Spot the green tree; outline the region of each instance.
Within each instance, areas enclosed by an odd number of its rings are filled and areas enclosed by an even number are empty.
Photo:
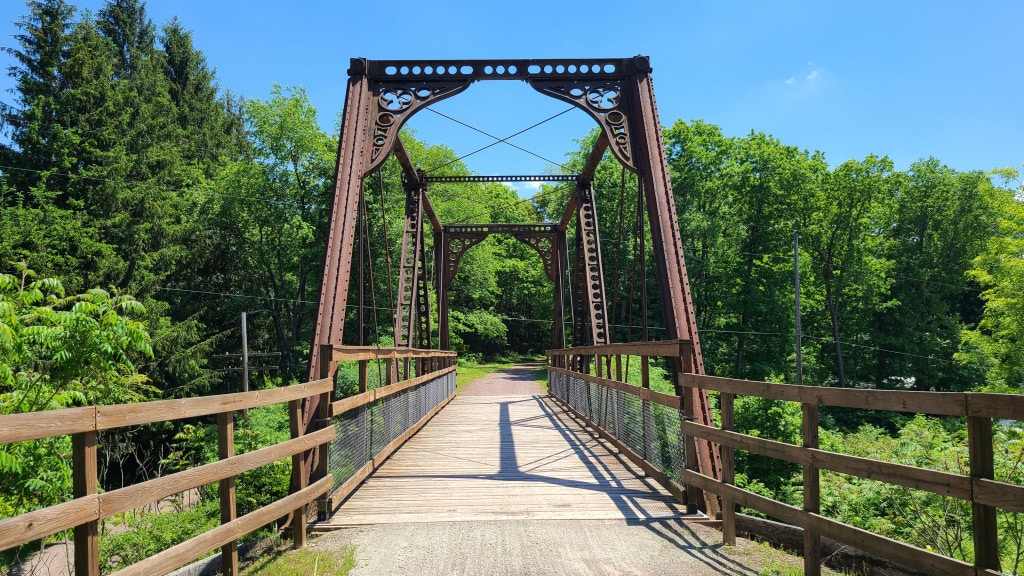
[[[894,174],[895,197],[890,214],[884,221],[885,251],[882,256],[892,262],[892,284],[889,293],[895,307],[876,312],[874,344],[878,347],[875,380],[878,385],[890,387],[907,383],[917,390],[969,390],[978,383],[966,381],[965,374],[958,372],[952,360],[958,348],[963,325],[973,325],[980,320],[982,307],[976,287],[969,284],[966,273],[995,231],[997,213],[996,192],[987,175],[979,171],[962,173],[943,165],[933,158],[912,164],[909,172]]]
[[[1024,390],[1024,349],[1021,345],[1024,340],[1024,261],[1021,257],[1024,252],[1024,196],[1019,193],[1015,197],[1005,190],[997,199],[997,233],[988,239],[983,251],[974,259],[968,275],[983,288],[981,297],[985,304],[983,316],[977,327],[964,329],[957,359],[959,363],[976,369],[984,374],[984,382],[994,391],[1018,393]],[[1007,171],[1006,178],[1016,178],[1016,173]]]
[[[62,284],[55,278],[33,279],[34,273],[22,266],[20,275],[0,274],[0,415],[64,408],[74,406],[132,402],[146,399],[156,392],[135,369],[136,359],[152,354],[144,323],[135,319],[145,313],[140,303],[129,296],[94,289],[82,294],[66,296]],[[64,436],[0,446],[0,515],[11,516],[68,500],[71,493],[70,437]]]
[[[880,300],[890,283],[886,276],[887,262],[879,258],[881,238],[876,234],[888,195],[887,179],[894,168],[888,159],[869,156],[862,161],[847,161],[827,174],[807,198],[801,224],[801,247],[810,254],[811,281],[801,285],[821,292],[830,330],[834,373],[840,387],[847,386],[846,362],[842,346],[844,338],[861,337],[869,332],[871,315],[885,306]]]
[[[213,214],[218,231],[219,253],[207,255],[231,267],[229,275],[234,282],[233,291],[261,296],[265,300],[260,304],[270,312],[275,347],[281,351],[285,375],[298,375],[299,361],[304,361],[312,322],[313,302],[318,289],[335,156],[333,141],[318,128],[315,110],[302,89],[275,86],[269,100],[249,100],[244,106],[248,138],[252,147],[250,157],[228,164],[214,184],[223,194],[206,199],[206,210]]]

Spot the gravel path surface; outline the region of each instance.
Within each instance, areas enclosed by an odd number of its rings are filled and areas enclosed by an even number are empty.
[[[538,372],[544,365],[540,363],[527,363],[494,372],[471,382],[459,395],[480,396],[538,395],[543,395],[547,393],[536,380]]]
[[[390,524],[343,529],[320,536],[311,545],[313,549],[327,552],[355,545],[357,565],[350,575],[459,575],[504,576],[537,575],[544,576],[589,575],[677,575],[698,576],[711,575],[756,576],[772,555],[782,554],[744,540],[735,548],[723,548],[718,530],[677,520],[634,521],[592,520],[583,521],[448,522],[421,524]],[[794,559],[788,558],[785,564],[792,564]]]

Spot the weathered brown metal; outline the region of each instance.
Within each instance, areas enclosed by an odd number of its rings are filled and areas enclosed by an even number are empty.
[[[578,180],[578,175],[518,175],[462,176],[425,176],[425,182],[430,183],[507,183],[530,182],[574,182]]]
[[[704,374],[704,366],[686,270],[681,238],[655,99],[649,69],[638,68],[634,80],[628,84],[627,98],[632,101],[631,118],[640,178],[645,196],[655,259],[660,294],[667,339],[686,339],[692,342],[692,372]],[[720,478],[721,466],[717,448],[710,442],[697,440],[696,454],[700,471],[715,478]],[[692,404],[695,416],[700,422],[712,423],[712,416],[709,396],[705,390],[691,389],[692,398],[687,399]],[[681,366],[674,369],[677,373],[683,371]],[[709,515],[717,511],[709,508]]]
[[[645,56],[617,59],[386,61],[352,59],[341,134],[334,202],[331,209],[323,280],[312,349],[323,343],[341,343],[356,218],[362,179],[394,150],[408,177],[413,167],[398,138],[399,129],[416,112],[433,103],[460,93],[476,80],[524,80],[539,92],[573,104],[593,117],[603,131],[579,180],[567,214],[584,215],[580,235],[580,271],[572,288],[582,289],[574,314],[577,321],[589,317],[593,342],[609,342],[612,337],[604,310],[603,277],[586,251],[597,244],[589,242],[586,229],[589,216],[579,203],[606,146],[625,167],[638,172],[645,199],[653,244],[663,315],[667,338],[683,338],[693,342],[690,371],[703,374],[703,363],[650,74],[650,62]],[[448,237],[428,207],[434,230],[437,288],[439,297],[442,347],[447,346],[447,289],[462,254],[481,239]],[[716,452],[710,442],[697,445],[697,455],[702,473],[719,478]],[[561,277],[559,270],[569,262],[559,256],[563,239],[557,237],[545,266],[550,278]],[[696,391],[692,403],[699,421],[712,421],[706,393]],[[311,356],[310,378],[320,374],[319,359]],[[594,309],[587,300],[601,306],[600,313],[588,314],[582,308]],[[308,424],[316,406],[307,406],[303,421]],[[422,254],[417,249],[411,253],[413,262],[422,262]],[[557,229],[564,234],[570,221],[562,221]],[[600,284],[600,298],[594,296],[593,282]],[[573,338],[576,345],[585,343],[581,334]],[[686,370],[687,366],[674,366],[676,373]],[[427,203],[425,193],[420,200],[421,209]]]
[[[552,338],[554,343],[565,342],[560,320],[564,318],[564,309],[562,296],[564,273],[564,263],[559,260],[559,247],[565,243],[565,231],[559,229],[557,224],[535,223],[531,224],[491,224],[445,225],[440,236],[442,245],[440,262],[444,265],[440,272],[442,276],[438,287],[440,347],[445,350],[450,344],[450,337],[447,319],[447,292],[456,274],[462,257],[468,249],[484,240],[491,234],[507,234],[532,247],[541,258],[546,275],[555,285],[555,297],[554,308],[555,324]]]
[[[417,293],[420,281],[420,267],[423,238],[423,219],[424,213],[422,199],[425,195],[423,185],[418,181],[406,182],[406,192],[405,215],[399,269],[397,310],[394,320],[394,337],[396,347],[411,347],[414,327],[417,322],[417,314],[419,309]]]
[[[609,344],[611,335],[609,330],[602,260],[600,248],[600,239],[597,215],[591,188],[586,188],[577,195],[577,229],[581,239],[579,255],[583,260],[579,270],[583,273],[582,277],[577,277],[575,281],[581,283],[589,318],[590,340],[593,345]]]

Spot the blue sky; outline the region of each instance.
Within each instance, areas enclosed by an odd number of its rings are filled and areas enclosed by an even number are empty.
[[[526,0],[514,3],[460,2],[411,3],[242,0],[149,0],[148,10],[158,25],[177,14],[217,72],[221,86],[248,97],[268,97],[272,84],[303,86],[320,113],[321,124],[330,131],[342,106],[349,57],[362,56],[373,59],[553,58],[650,56],[662,124],[700,118],[720,126],[726,135],[741,136],[755,130],[772,134],[786,144],[824,152],[831,165],[870,154],[888,155],[900,170],[930,155],[959,170],[1017,167],[1024,163],[1024,1],[896,1],[571,2]],[[479,83],[464,94],[434,106],[437,110],[498,136],[507,136],[566,109],[567,105],[539,95],[520,82]],[[512,142],[559,162],[593,123],[575,109],[540,129],[515,138]],[[448,145],[462,155],[489,143],[489,139],[426,110],[409,121],[420,139]],[[551,167],[543,161],[505,146],[497,146],[465,160],[479,174],[541,173]],[[27,11],[20,0],[0,0],[0,45],[12,46],[13,22]],[[100,9],[102,0],[71,1],[82,8]],[[3,53],[0,65],[9,66],[12,59]],[[12,82],[4,76],[0,89],[8,89]]]

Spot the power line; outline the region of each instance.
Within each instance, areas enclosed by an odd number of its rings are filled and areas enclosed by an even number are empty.
[[[549,163],[564,169],[566,167],[558,162],[553,161],[545,157],[507,141],[510,139],[562,115],[572,110],[575,107],[570,108],[526,129],[511,136],[502,139],[474,126],[440,112],[432,108],[426,108],[430,111],[451,121],[492,138],[496,140],[496,142],[460,158],[460,160],[468,156],[500,143],[504,143],[514,148],[536,157]]]
[[[448,117],[448,118],[488,135],[497,141],[487,145],[455,159],[435,167],[429,169],[426,173],[430,173],[454,163],[459,162],[471,156],[501,143],[505,143],[522,150],[523,149],[508,142],[508,140],[522,134],[548,122],[575,109],[573,105],[565,110],[534,124],[507,137],[498,139],[498,138],[473,127]],[[557,166],[561,166],[561,163],[553,162],[543,157],[526,150],[525,151]],[[444,115],[438,112],[434,111],[435,113]]]
[[[286,199],[273,199],[216,192],[190,187],[173,187],[145,181],[133,180],[123,180],[74,174],[0,165],[0,171],[17,171],[40,174],[48,176],[54,176],[116,184],[120,184],[131,187],[141,187],[179,193],[185,192],[203,195],[237,199],[242,200],[252,200],[277,205],[285,205],[300,206],[299,202]],[[324,206],[317,203],[309,203],[307,207],[319,208]]]

